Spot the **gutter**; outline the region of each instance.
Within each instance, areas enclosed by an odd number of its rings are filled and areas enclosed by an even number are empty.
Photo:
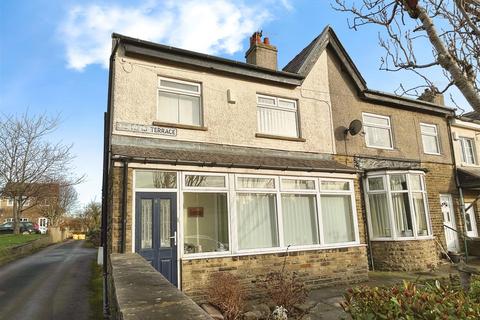
[[[116,155],[111,158],[114,160],[142,163],[158,164],[179,165],[206,167],[218,167],[235,168],[258,169],[270,170],[289,171],[323,172],[334,173],[342,173],[355,174],[363,171],[358,169],[328,168],[301,167],[287,166],[261,165],[234,163],[228,163],[212,162],[192,160],[180,160],[160,159],[141,157],[134,157],[122,155]]]

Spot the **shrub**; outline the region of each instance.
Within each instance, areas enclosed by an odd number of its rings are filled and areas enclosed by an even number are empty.
[[[474,300],[478,303],[480,303],[480,277],[478,276],[474,276],[476,277],[472,277],[472,281],[471,281],[469,294],[470,298]]]
[[[209,286],[207,291],[208,297],[208,301],[213,305],[220,309],[226,320],[235,320],[240,318],[245,302],[245,289],[237,277],[229,273],[219,272],[211,275],[209,281]]]
[[[353,319],[403,319],[407,320],[414,319],[426,320],[435,319],[480,319],[480,305],[468,295],[464,293],[461,289],[450,286],[442,286],[439,281],[435,281],[435,283],[418,286],[414,283],[405,281],[403,286],[383,287],[368,287],[364,286],[348,290],[345,296],[345,300],[342,304],[343,309],[352,316]]]
[[[308,295],[308,291],[296,272],[293,272],[282,269],[282,271],[276,271],[268,273],[258,284],[261,289],[265,290],[267,297],[277,306],[283,306],[290,314],[293,310],[293,305],[304,303]]]

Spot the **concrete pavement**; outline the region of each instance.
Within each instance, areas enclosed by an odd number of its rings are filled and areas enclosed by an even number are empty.
[[[8,264],[0,268],[0,319],[13,319],[17,320],[28,319],[37,319],[41,320],[48,319],[64,319],[73,320],[88,319],[90,311],[88,297],[88,289],[91,272],[91,261],[96,258],[96,249],[83,248],[83,241],[69,241],[48,247],[34,254]]]

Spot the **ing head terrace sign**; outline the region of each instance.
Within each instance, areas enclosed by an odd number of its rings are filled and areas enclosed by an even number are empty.
[[[175,136],[177,135],[177,128],[172,128],[146,125],[123,122],[116,122],[116,130],[121,131],[150,134],[156,135]]]

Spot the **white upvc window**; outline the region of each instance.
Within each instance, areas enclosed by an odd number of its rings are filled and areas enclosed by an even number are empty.
[[[159,77],[158,94],[157,120],[161,122],[186,125],[201,126],[203,125],[201,96],[201,84],[193,82],[190,82],[174,79]]]
[[[13,222],[13,218],[8,218],[4,219],[5,224],[6,223],[10,223]]]
[[[10,197],[8,197],[7,200],[7,206],[12,207],[14,204],[14,198]]]
[[[297,101],[293,100],[287,99],[264,95],[257,95],[257,125],[258,133],[270,135],[299,138],[298,114]]]
[[[391,121],[390,117],[374,114],[366,113],[362,113],[363,120],[363,124],[364,128],[366,145],[367,147],[385,149],[393,149],[393,141],[391,125]]]
[[[438,155],[440,154],[440,150],[438,134],[437,126],[432,124],[420,123],[420,127],[423,147],[424,153],[429,154]]]
[[[477,164],[475,140],[473,138],[461,137],[459,139],[461,144],[462,152],[462,162],[466,163],[467,164]]]
[[[251,176],[236,175],[236,227],[238,242],[238,252],[265,251],[284,248],[288,246],[295,248],[313,248],[325,246],[353,244],[358,242],[358,230],[354,199],[352,180],[337,179],[293,177]]]
[[[182,215],[183,227],[183,253],[189,255],[224,255],[231,252],[230,221],[230,208],[228,186],[228,174],[211,173],[186,172],[182,174],[182,193],[183,211]]]
[[[369,173],[365,181],[365,185],[370,236],[372,240],[391,240],[414,239],[431,236],[430,223],[428,211],[427,195],[424,178],[424,173],[419,171],[388,171],[379,173]]]
[[[28,222],[29,220],[29,218],[20,218],[20,222]]]

